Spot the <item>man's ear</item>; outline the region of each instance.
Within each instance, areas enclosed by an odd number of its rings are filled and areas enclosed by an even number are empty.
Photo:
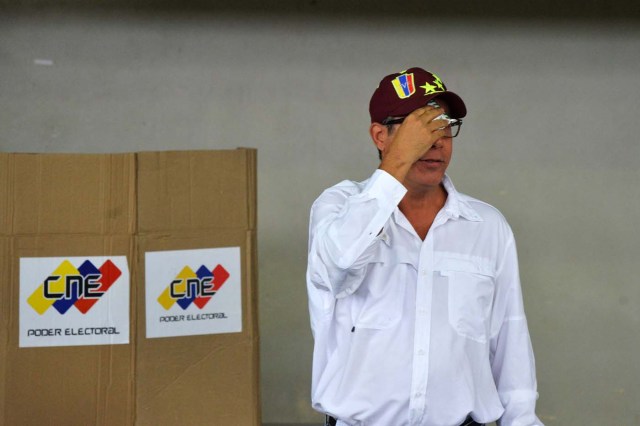
[[[379,151],[384,151],[389,141],[389,134],[387,126],[376,122],[371,124],[369,131],[373,142]]]

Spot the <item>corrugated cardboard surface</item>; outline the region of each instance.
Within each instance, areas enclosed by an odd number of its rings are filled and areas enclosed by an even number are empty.
[[[138,154],[138,211],[139,223],[138,232],[141,233],[228,228],[255,229],[255,150],[240,149],[225,151],[146,152]]]
[[[136,356],[136,418],[139,425],[164,425],[197,424],[205,418],[213,421],[206,424],[232,425],[260,425],[258,385],[257,338],[256,327],[251,325],[256,319],[256,313],[251,310],[252,289],[247,285],[242,290],[243,332],[239,333],[220,334],[215,336],[192,336],[176,338],[139,339]],[[193,232],[188,236],[176,237],[158,234],[139,238],[140,253],[160,250],[232,246],[240,246],[243,258],[242,275],[247,278],[253,262],[253,244],[247,231],[239,229],[221,231]],[[139,309],[137,323],[138,336],[142,337],[145,332],[144,312]],[[142,299],[144,290],[140,284],[145,280],[139,280],[138,295]],[[144,275],[144,259],[140,258],[138,269]]]
[[[223,425],[260,425],[258,382],[258,346],[255,274],[257,264],[255,256],[255,150],[236,151],[140,153],[138,157],[138,247],[138,299],[144,300],[144,252],[219,247],[240,247],[242,255],[242,292],[243,332],[211,336],[145,339],[145,313],[140,303],[137,315],[138,346],[136,356],[136,420],[139,425],[177,425],[200,424]]]
[[[256,237],[255,150],[241,149],[230,151],[173,152],[107,155],[0,154],[0,342],[0,425],[62,424],[67,425],[183,425],[187,424],[258,425],[260,421],[258,377],[258,345],[256,301]],[[99,255],[126,255],[131,273],[131,344],[125,345],[35,348],[18,348],[19,257],[95,256]],[[144,302],[144,251],[239,246],[242,253],[242,333],[154,339],[145,339]]]
[[[107,155],[15,154],[10,156],[5,173],[5,196],[2,200],[6,217],[5,233],[15,235],[36,234],[43,235],[63,233],[68,234],[93,234],[108,235],[133,233],[135,228],[135,207],[134,190],[135,156],[131,154]]]
[[[9,336],[9,330],[11,323],[11,318],[9,314],[12,298],[9,294],[11,286],[8,284],[12,282],[10,264],[9,238],[0,235],[0,272],[0,290],[0,413],[5,413],[6,391],[7,348],[9,348],[8,340]],[[4,424],[2,415],[0,415],[0,424]]]
[[[7,390],[4,415],[5,425],[39,425],[54,424],[77,425],[92,425],[131,424],[133,417],[133,379],[134,345],[112,345],[65,347],[19,348],[18,319],[18,304],[12,302],[9,313],[11,320],[6,357],[7,368],[5,381]],[[121,255],[130,253],[133,241],[132,236],[60,235],[20,236],[12,238],[9,257],[13,261],[11,266],[13,282],[18,283],[19,267],[19,257],[71,256],[92,255]],[[18,286],[13,284],[9,298],[13,301],[18,302]]]

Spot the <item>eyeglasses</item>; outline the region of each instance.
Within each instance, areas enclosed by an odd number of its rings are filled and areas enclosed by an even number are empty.
[[[445,129],[451,132],[451,135],[444,136],[450,138],[454,138],[459,135],[462,124],[462,119],[453,119],[449,118],[449,125]],[[388,117],[383,120],[381,124],[391,126],[389,125],[400,124],[405,120],[406,116],[404,117]]]

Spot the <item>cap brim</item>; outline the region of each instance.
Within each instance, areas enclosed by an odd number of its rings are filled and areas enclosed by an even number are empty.
[[[430,97],[425,103],[432,99],[440,98],[444,100],[448,104],[449,110],[448,115],[453,118],[462,118],[466,116],[467,112],[466,106],[461,98],[456,94],[452,92],[448,91],[446,92],[440,93]]]

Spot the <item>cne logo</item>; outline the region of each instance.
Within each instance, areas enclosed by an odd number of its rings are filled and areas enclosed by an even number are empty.
[[[63,315],[73,306],[83,314],[87,313],[120,277],[123,273],[111,260],[107,260],[98,268],[89,259],[82,262],[79,267],[74,266],[69,260],[64,260],[40,285],[27,299],[27,303],[40,315],[44,314],[48,309],[52,307]]]
[[[408,74],[402,74],[394,79],[392,80],[392,84],[397,94],[400,99],[404,99],[409,97],[415,93],[414,76],[412,72]]]
[[[203,309],[210,300],[219,290],[229,278],[230,274],[222,265],[218,264],[213,270],[209,270],[205,265],[201,265],[195,272],[189,266],[185,266],[170,284],[166,287],[157,300],[167,311],[176,303],[185,311],[193,302],[199,309]]]

